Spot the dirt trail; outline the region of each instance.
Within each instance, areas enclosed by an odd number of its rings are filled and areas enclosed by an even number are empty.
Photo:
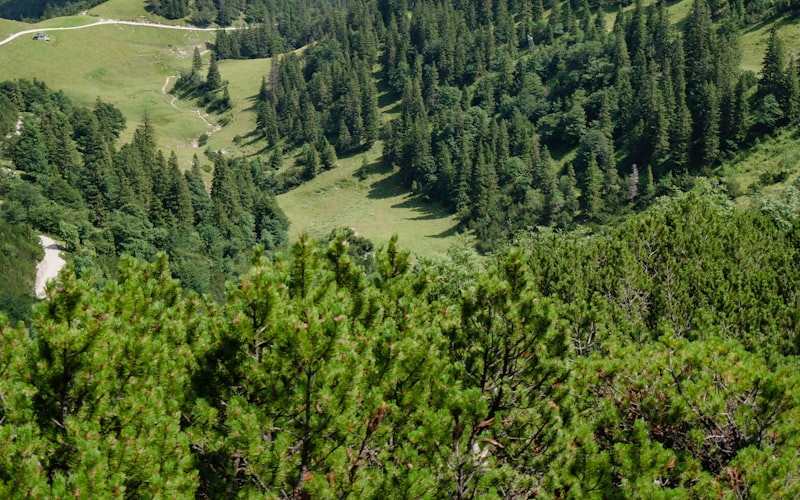
[[[170,80],[177,77],[177,75],[172,75],[167,77],[164,84],[161,89],[162,94],[165,94],[166,92],[167,87],[169,86]]]
[[[60,270],[66,263],[64,259],[60,256],[60,248],[55,240],[43,235],[38,236],[45,251],[45,255],[42,261],[37,264],[37,272],[35,284],[35,293],[37,298],[41,299],[45,297],[45,290],[47,282],[57,277]]]
[[[212,129],[206,133],[210,136],[223,129],[220,124],[215,125],[208,120],[206,115],[204,115],[200,109],[191,111],[208,127]],[[171,79],[180,77],[178,75],[172,75],[167,77],[165,82],[161,89],[162,94],[166,94]],[[176,105],[177,97],[173,96],[169,102],[170,106],[179,111],[184,111],[191,112],[180,108]],[[200,148],[199,141],[196,139],[192,141],[192,148]]]
[[[95,22],[89,24],[71,27],[41,28],[26,30],[15,33],[0,41],[0,45],[4,45],[21,36],[42,32],[74,30],[87,28],[102,25],[119,25],[144,26],[165,29],[192,31],[215,31],[221,28],[202,28],[187,26],[168,25],[142,21],[127,21],[111,19],[100,19]],[[227,27],[222,29],[227,31],[241,29],[241,27]]]

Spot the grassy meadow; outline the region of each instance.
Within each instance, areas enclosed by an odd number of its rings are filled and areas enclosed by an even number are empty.
[[[376,245],[385,244],[393,234],[398,234],[400,245],[418,255],[428,257],[445,252],[456,234],[457,219],[438,204],[428,202],[400,187],[397,173],[384,167],[380,159],[380,143],[365,153],[367,162],[365,175],[358,172],[362,167],[362,155],[340,159],[336,168],[322,173],[312,180],[278,197],[279,204],[291,219],[290,236],[293,240],[303,231],[316,238],[324,237],[335,227],[349,227],[373,241]]]

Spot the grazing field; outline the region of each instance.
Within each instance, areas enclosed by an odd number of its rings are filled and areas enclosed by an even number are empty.
[[[444,253],[453,241],[457,233],[457,220],[439,204],[427,202],[419,195],[415,195],[401,188],[396,173],[384,167],[378,160],[381,145],[379,144],[365,154],[368,162],[366,175],[359,175],[358,171],[361,167],[361,156],[341,159],[337,168],[324,172],[312,180],[278,197],[279,204],[291,220],[290,240],[294,239],[303,231],[316,238],[327,236],[333,228],[350,227],[378,245],[385,244],[393,234],[398,234],[400,246],[420,256],[429,257]]]
[[[16,21],[4,19],[0,18],[0,39],[3,39],[12,34],[23,30],[30,29],[32,25]]]

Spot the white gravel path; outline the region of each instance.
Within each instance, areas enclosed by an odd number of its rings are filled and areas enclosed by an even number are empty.
[[[45,297],[45,290],[47,282],[57,277],[60,270],[66,263],[64,259],[60,256],[60,248],[55,240],[43,235],[38,236],[45,251],[45,255],[42,261],[37,264],[37,272],[35,284],[35,291],[37,298],[41,299]]]
[[[187,26],[168,25],[148,22],[136,21],[128,21],[109,19],[100,19],[99,21],[84,25],[69,27],[47,28],[40,28],[22,31],[15,33],[0,41],[1,46],[21,36],[43,32],[72,30],[83,29],[100,25],[118,25],[145,26],[166,29],[193,31],[216,31],[221,28],[202,28]],[[240,27],[224,27],[225,31],[240,29]]]

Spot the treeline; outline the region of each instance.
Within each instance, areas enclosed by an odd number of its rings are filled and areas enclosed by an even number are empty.
[[[798,366],[798,218],[780,222],[762,211],[735,209],[711,189],[657,205],[605,235],[541,234],[483,264],[464,249],[443,260],[412,265],[394,241],[370,255],[344,232],[322,246],[301,236],[288,253],[268,257],[256,250],[252,269],[230,288],[222,305],[182,292],[162,253],[151,265],[123,258],[117,279],[101,285],[67,270],[36,311],[30,327],[0,325],[0,387],[2,394],[0,489],[4,497],[55,496],[155,496],[213,498],[221,496],[478,498],[539,496],[564,498],[675,497],[793,497],[798,495]]]
[[[339,156],[369,145],[382,136],[385,162],[398,168],[405,186],[449,206],[478,237],[483,249],[490,249],[519,230],[542,225],[565,227],[577,222],[598,221],[648,204],[654,195],[685,187],[694,173],[710,174],[712,168],[764,135],[798,121],[800,106],[797,64],[773,29],[761,76],[739,70],[741,30],[751,21],[787,11],[784,4],[724,3],[695,0],[685,23],[673,25],[665,3],[634,2],[633,9],[617,12],[612,30],[607,29],[605,12],[586,2],[517,2],[504,0],[480,4],[419,1],[409,13],[405,2],[372,2],[350,1],[346,10],[326,12],[322,30],[302,55],[280,55],[259,95],[257,130],[274,146],[325,148],[332,144]],[[266,26],[234,34],[217,33],[224,57],[255,56],[254,48],[242,49],[244,39],[268,38]],[[399,100],[399,116],[374,133],[371,124],[380,122],[372,92],[381,87]],[[260,47],[273,49],[279,45],[265,41]],[[377,62],[381,72],[371,74]]]
[[[10,19],[25,21],[36,21],[49,18],[62,16],[73,15],[100,4],[106,0],[0,0],[0,17]]]
[[[168,155],[158,149],[154,131],[147,115],[136,130],[130,143],[115,147],[119,134],[125,127],[125,119],[117,108],[98,99],[92,109],[77,106],[61,93],[48,90],[43,83],[20,80],[0,84],[0,100],[20,118],[19,136],[12,132],[3,143],[3,153],[13,164],[20,175],[3,175],[0,181],[4,201],[0,209],[0,219],[12,225],[27,225],[60,237],[72,254],[76,272],[83,274],[93,268],[113,276],[118,256],[124,253],[145,260],[152,260],[159,251],[167,252],[174,272],[188,288],[202,293],[212,292],[221,298],[224,282],[247,265],[246,252],[260,242],[270,251],[284,243],[288,222],[275,200],[267,181],[268,167],[258,162],[212,155],[213,169],[210,191],[203,180],[212,169],[195,158],[191,169],[182,172],[174,152]],[[14,124],[6,116],[0,126],[3,131],[14,130]]]

